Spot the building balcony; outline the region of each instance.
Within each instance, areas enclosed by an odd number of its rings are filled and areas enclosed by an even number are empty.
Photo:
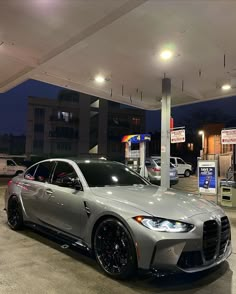
[[[57,116],[50,116],[50,122],[55,123],[71,124],[77,124],[78,126],[79,122],[79,118],[71,118],[67,120],[69,121],[66,121],[66,120],[62,118],[58,118]]]

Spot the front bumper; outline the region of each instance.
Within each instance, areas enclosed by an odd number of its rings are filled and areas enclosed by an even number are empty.
[[[204,224],[209,221],[213,222],[212,218],[205,214],[198,215],[192,218],[193,221],[188,220],[188,222],[192,223],[196,226],[191,232],[185,233],[162,233],[153,231],[146,228],[134,220],[130,220],[131,224],[137,251],[138,263],[139,268],[150,270],[177,272],[183,272],[192,273],[202,271],[216,266],[226,260],[230,255],[232,251],[230,232],[230,228],[227,236],[222,234],[221,220],[226,217],[221,210],[217,210],[215,214],[218,218],[217,225],[217,237],[214,243],[213,239],[214,248],[211,248],[212,244],[208,243],[208,239],[205,240],[204,233],[207,239],[208,238],[204,231]],[[215,250],[212,255],[211,250]]]
[[[202,248],[197,248],[200,250],[195,250],[193,246],[197,243],[194,241],[183,242],[179,241],[174,244],[169,244],[169,246],[165,246],[162,242],[159,242],[155,248],[152,260],[151,259],[150,269],[155,270],[161,270],[175,272],[181,272],[192,273],[201,271],[206,270],[218,265],[227,259],[230,255],[232,251],[231,243],[227,244],[224,252],[222,255],[216,254],[211,260],[207,261],[205,260],[204,255]],[[190,251],[186,250],[190,249]]]

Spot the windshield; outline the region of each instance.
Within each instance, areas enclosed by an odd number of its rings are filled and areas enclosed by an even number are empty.
[[[91,162],[87,159],[86,161],[77,163],[87,182],[90,187],[118,186],[143,185],[149,184],[141,177],[133,171],[126,166],[122,164],[114,162]]]

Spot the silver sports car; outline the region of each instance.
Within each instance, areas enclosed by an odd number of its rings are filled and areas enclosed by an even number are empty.
[[[172,190],[164,190],[156,186],[152,185],[126,166],[116,162],[93,160],[81,160],[51,159],[37,163],[9,182],[5,198],[5,202],[9,226],[14,230],[22,229],[24,225],[30,226],[56,234],[72,246],[77,246],[93,252],[101,268],[109,275],[115,278],[126,278],[135,273],[136,269],[194,272],[201,271],[217,265],[224,261],[231,254],[231,237],[229,220],[222,209],[216,205],[197,196]]]

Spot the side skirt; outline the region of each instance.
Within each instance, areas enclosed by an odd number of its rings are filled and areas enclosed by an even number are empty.
[[[51,227],[49,224],[41,225],[29,221],[25,221],[24,224],[34,230],[42,233],[48,236],[53,238],[56,242],[56,240],[64,244],[60,247],[65,248],[71,247],[81,249],[91,253],[91,249],[89,247],[82,239],[78,238],[75,236],[67,234],[59,229],[55,227]]]

